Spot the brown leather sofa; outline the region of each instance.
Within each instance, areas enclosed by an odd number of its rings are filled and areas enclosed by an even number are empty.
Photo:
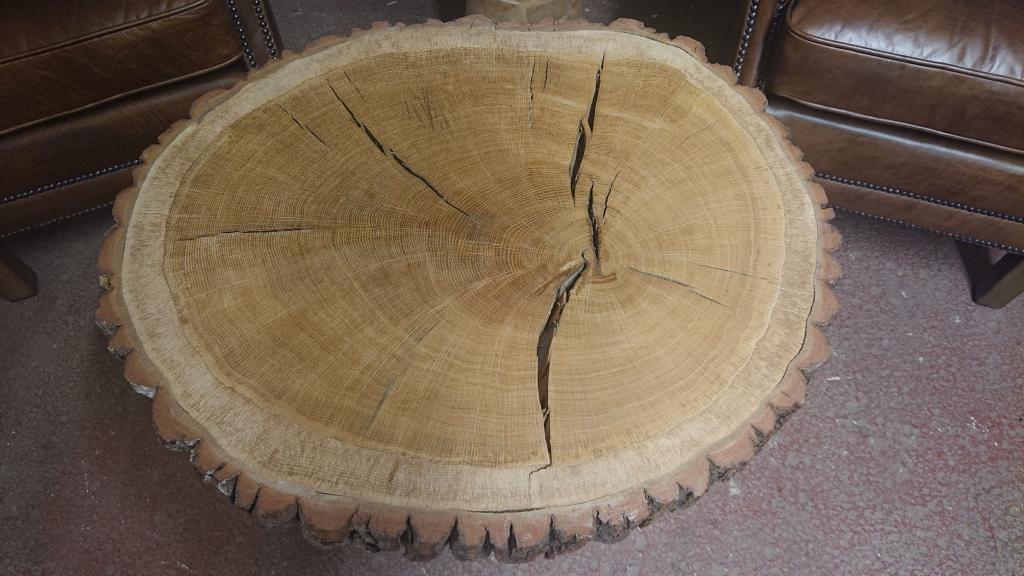
[[[996,307],[1004,305],[1024,289],[1024,101],[1024,2],[1015,0],[748,0],[746,23],[734,66],[741,83],[763,89],[769,97],[769,111],[789,128],[794,142],[801,147],[834,206],[843,210],[941,233],[958,241],[973,282],[973,296],[978,303]],[[1006,255],[993,266],[989,263],[989,248]]]
[[[110,205],[116,193],[131,183],[131,169],[139,163],[139,156],[173,121],[186,116],[191,102],[206,91],[229,86],[251,69],[278,55],[281,47],[267,0],[64,0],[28,1],[0,0],[0,85],[0,174],[0,238]],[[34,294],[34,276],[16,257],[0,245],[0,295],[12,300]]]

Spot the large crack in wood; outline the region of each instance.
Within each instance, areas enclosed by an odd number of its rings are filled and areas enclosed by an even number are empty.
[[[328,81],[328,85],[338,100],[348,113],[355,125],[363,130],[366,135],[382,154],[391,158],[406,172],[420,181],[438,198],[445,204],[471,220],[476,221],[470,214],[452,202],[435,186],[426,178],[415,170],[411,166],[395,153],[394,149],[385,146],[373,133],[371,129],[356,116],[352,110],[340,96],[332,85]],[[428,116],[432,114],[429,102],[429,96],[425,96]]]
[[[532,128],[534,107],[534,102],[533,85],[536,66],[536,61],[534,60],[531,67],[528,83],[528,128]]]
[[[362,130],[368,138],[381,153],[387,155],[385,148],[378,138],[373,133],[363,122],[361,122],[352,110],[340,96],[332,84],[329,81],[327,84],[336,98],[341,104],[349,115],[353,123]]]
[[[705,268],[734,274],[753,279],[759,280],[773,284],[777,284],[773,280],[737,270],[704,264],[693,262],[688,262],[688,263]]]
[[[365,97],[359,88],[349,76],[346,70],[342,70],[342,73],[359,96],[362,101],[366,101]],[[331,86],[331,87],[333,91],[333,86]]]
[[[576,187],[583,158],[586,148],[586,134],[584,128],[584,121],[581,119],[578,126],[578,130],[569,171],[569,179],[570,189],[573,205],[576,203]]]
[[[391,149],[391,156],[405,171],[419,180],[445,204],[452,208],[471,220],[474,220],[470,214],[458,206],[453,203],[430,182],[424,177],[414,170]]]
[[[601,267],[600,232],[600,224],[595,214],[594,205],[594,190],[595,184],[592,180],[588,195],[588,218],[590,223],[591,235],[591,243],[594,255],[594,260],[595,272],[597,276],[602,276]]]
[[[569,300],[571,292],[588,266],[588,262],[584,252],[581,256],[581,262],[556,289],[552,305],[544,326],[539,335],[537,348],[538,368],[537,385],[539,402],[543,419],[545,441],[548,459],[547,464],[531,472],[529,476],[552,465],[552,449],[550,429],[549,385],[551,347],[563,312]]]
[[[239,235],[251,235],[274,234],[308,231],[314,230],[313,226],[291,226],[289,227],[280,227],[256,229],[244,229],[226,230],[175,239],[175,241],[188,241],[222,236]]]
[[[296,125],[297,125],[305,131],[320,144],[326,148],[330,148],[326,142],[311,129],[300,121],[297,117],[283,106],[279,104],[279,107],[289,115]]]
[[[604,199],[604,203],[602,213],[602,219],[606,218],[607,213],[609,205],[609,201],[612,193],[613,188],[619,176],[620,172],[617,172],[610,183],[606,194]]]
[[[576,205],[576,191],[582,164],[587,148],[588,135],[592,135],[595,125],[597,105],[600,91],[602,73],[605,62],[605,54],[602,54],[602,58],[595,75],[595,82],[588,109],[584,117],[580,119],[569,169],[569,179],[570,189],[573,205]]]
[[[606,53],[605,55],[603,52],[601,62],[595,76],[595,84],[587,117],[590,130],[593,133],[595,122],[596,110],[601,84],[601,77],[605,62]]]
[[[724,307],[731,307],[702,293],[691,285],[679,280],[662,274],[641,270],[631,266],[630,269],[642,275],[650,277],[686,288],[688,291],[701,298]]]

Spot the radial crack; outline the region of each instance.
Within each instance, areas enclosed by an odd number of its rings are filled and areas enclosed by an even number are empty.
[[[397,383],[397,378],[402,375],[400,373],[389,383],[379,400],[374,412],[366,425],[366,429],[371,429],[383,408],[385,403],[393,392]],[[434,330],[441,320],[438,318],[424,331],[414,337],[407,338],[413,349],[417,346]],[[405,370],[409,369],[407,364]],[[411,332],[408,336],[412,336]]]
[[[361,128],[369,139],[381,153],[387,155],[387,152],[382,144],[368,127],[358,119],[352,110],[342,98],[337,94],[332,85],[329,84],[336,97],[348,113],[351,119],[357,127]]]
[[[608,190],[605,196],[603,209],[602,212],[602,218],[603,220],[606,216],[608,208],[610,196],[611,196],[614,185],[619,175],[618,171],[613,178],[608,188]]]
[[[279,107],[288,114],[295,123],[304,130],[317,141],[326,148],[330,148],[329,147],[326,142],[321,138],[307,126],[300,121],[299,121],[297,117],[283,106],[279,104]]]
[[[591,133],[594,129],[597,103],[599,95],[601,82],[601,77],[605,61],[605,55],[603,52],[601,62],[595,76],[595,85],[587,117],[588,119],[588,123]]]
[[[471,220],[474,220],[471,215],[450,201],[432,184],[424,177],[415,171],[391,149],[391,155],[398,164],[408,173],[418,179],[439,198],[442,202]]]
[[[528,127],[532,128],[534,105],[533,83],[536,66],[536,61],[534,60],[531,67],[528,83]]]
[[[736,270],[693,262],[691,264],[705,268],[711,269],[734,274],[754,279],[760,280],[774,284],[774,281],[769,279]]]
[[[641,270],[631,266],[630,269],[642,275],[671,283],[685,288],[690,292],[699,297],[724,307],[730,307],[721,302],[705,295],[689,284],[665,275]]]
[[[574,206],[576,202],[576,188],[582,162],[586,148],[586,134],[584,128],[584,123],[581,118],[578,127],[577,135],[569,171],[569,177],[570,189]]]
[[[595,214],[594,205],[594,189],[595,185],[592,180],[588,195],[588,218],[590,223],[591,233],[591,242],[594,254],[595,264],[596,275],[601,276],[601,263],[600,240],[600,224]]]
[[[532,474],[552,465],[552,449],[550,429],[549,390],[550,360],[551,347],[563,312],[569,300],[571,292],[587,267],[588,263],[584,252],[581,256],[581,262],[556,289],[552,305],[544,326],[538,338],[537,354],[538,360],[538,374],[537,381],[539,402],[543,418],[545,441],[548,458],[547,464],[530,473]]]
[[[605,56],[603,53],[601,62],[595,75],[595,83],[589,107],[585,116],[586,125],[583,118],[580,119],[569,171],[570,190],[574,206],[576,202],[576,189],[584,156],[586,150],[588,133],[592,134],[595,126],[596,110],[600,89],[602,73],[605,61]]]
[[[359,88],[349,76],[346,70],[342,70],[343,74],[359,96],[361,100],[366,101],[366,99]],[[332,88],[333,91],[333,85]]]
[[[377,406],[366,427],[371,428],[382,409],[386,401],[392,392],[397,381],[393,380],[388,385],[379,401]]]
[[[419,180],[434,194],[443,202],[450,207],[471,220],[475,220],[471,215],[450,201],[429,181],[423,176],[417,172],[407,163],[398,156],[393,149],[387,148],[381,142],[365,124],[358,119],[351,109],[337,93],[332,85],[328,83],[338,100],[349,114],[353,122],[364,131],[367,136],[371,141],[385,156],[389,156],[395,160],[402,169]],[[432,115],[432,111],[430,107],[429,96],[425,95],[426,101],[425,105],[428,115]]]
[[[271,234],[313,230],[314,228],[310,226],[295,226],[291,227],[281,227],[258,229],[247,229],[225,230],[177,239],[177,241],[184,241],[208,238],[229,235]]]

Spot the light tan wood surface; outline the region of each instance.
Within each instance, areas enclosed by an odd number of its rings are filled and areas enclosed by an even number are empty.
[[[819,328],[837,309],[827,283],[839,274],[828,252],[839,244],[823,194],[776,122],[763,113],[763,95],[736,85],[731,69],[708,65],[699,44],[682,38],[672,41],[628,20],[604,27],[578,22],[517,29],[470,17],[456,23],[375,29],[346,39],[323,40],[225,92],[206,96],[145,155],[134,186],[120,195],[114,210],[119,223],[100,255],[106,295],[97,314],[136,389],[155,396],[155,419],[165,443],[192,450],[194,463],[235,502],[273,523],[301,516],[307,535],[324,544],[357,535],[373,547],[429,557],[448,544],[459,557],[525,558],[568,550],[590,539],[613,540],[659,513],[687,503],[748,460],[767,435],[803,400],[804,374],[829,355]]]

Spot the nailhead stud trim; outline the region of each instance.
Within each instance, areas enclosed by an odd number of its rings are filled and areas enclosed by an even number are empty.
[[[738,78],[742,70],[749,46],[756,20],[760,0],[751,0],[748,10],[739,50],[733,68]]]
[[[966,204],[926,195],[918,194],[895,187],[879,185],[859,180],[842,177],[822,172],[816,172],[815,176],[821,179],[847,185],[856,186],[913,199],[977,214],[1024,224],[1024,217],[1016,216],[995,211],[979,208]]]
[[[135,166],[141,163],[141,159],[136,159],[93,171],[70,178],[62,180],[41,186],[10,196],[0,199],[0,204],[11,202],[32,196],[38,194],[47,192],[73,184],[91,179]]]

